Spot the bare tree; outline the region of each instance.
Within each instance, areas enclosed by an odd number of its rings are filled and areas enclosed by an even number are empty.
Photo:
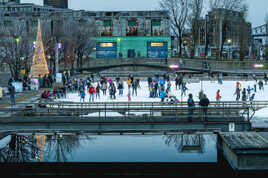
[[[65,43],[66,47],[65,58],[68,61],[73,61],[74,57],[77,57],[77,68],[80,70],[83,66],[83,58],[84,56],[89,57],[89,56],[92,52],[96,44],[95,38],[96,34],[96,31],[95,20],[91,19],[87,20],[82,18],[78,20],[75,20],[70,18],[66,24],[65,25]],[[76,26],[76,28],[72,27]]]
[[[160,3],[160,5],[161,9],[169,11],[169,15],[171,19],[171,25],[172,31],[177,38],[178,40],[179,55],[181,58],[182,52],[182,35],[184,31],[188,15],[189,11],[189,0],[161,0]]]
[[[200,32],[201,28],[200,28],[202,9],[203,11],[204,0],[190,0],[189,2],[190,12],[188,18],[188,22],[191,28],[192,37],[193,43],[191,50],[191,57],[193,57],[200,38]]]
[[[26,74],[25,75],[26,77],[30,70],[31,60],[32,62],[33,50],[33,44],[34,38],[35,36],[33,31],[27,31],[26,28],[26,22],[23,20],[19,20],[18,18],[18,20],[11,22],[7,25],[4,20],[0,25],[0,36],[1,40],[0,49],[0,61],[8,65],[11,73],[11,75],[15,80],[19,80],[20,78],[20,73],[22,69],[25,69]]]
[[[56,54],[55,53],[55,44],[61,42],[63,47],[61,52],[60,61],[63,63],[65,68],[71,66],[71,70],[74,71],[74,64],[77,60],[77,67],[82,69],[83,61],[83,56],[89,56],[93,50],[95,46],[95,37],[96,33],[95,20],[88,21],[84,19],[80,19],[78,20],[71,16],[65,15],[67,16],[62,16],[58,14],[50,14],[49,17],[56,17],[57,20],[54,20],[54,22],[46,23],[43,24],[44,30],[43,29],[44,37],[44,44],[46,47],[46,55],[53,56],[51,62],[53,61],[55,63]]]
[[[86,141],[90,143],[95,141],[93,140],[97,139],[95,137],[91,137],[87,135],[67,135],[59,137],[59,135],[54,135],[56,136],[49,136],[47,140],[47,148],[48,158],[51,158],[57,161],[58,162],[64,162],[68,161],[68,156],[72,156],[72,153],[77,149],[83,146],[84,145],[80,143]]]

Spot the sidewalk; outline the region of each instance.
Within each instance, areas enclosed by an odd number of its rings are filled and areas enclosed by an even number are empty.
[[[33,101],[40,97],[40,92],[39,90],[36,90],[32,91],[25,91],[21,93],[16,93],[15,98],[16,96],[16,103],[27,102],[35,102]],[[0,98],[0,108],[10,107],[11,106],[10,103],[10,95],[6,94],[8,95],[3,96],[1,100]]]

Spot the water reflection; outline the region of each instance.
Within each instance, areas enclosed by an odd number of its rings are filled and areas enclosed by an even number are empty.
[[[91,142],[96,138],[92,137],[91,137],[87,135],[83,135],[83,138],[82,137],[82,135],[65,135],[57,134],[59,135],[47,136],[49,137],[47,143],[46,152],[50,154],[47,154],[47,160],[53,160],[57,162],[64,162],[68,161],[67,159],[67,155],[70,155],[72,158],[72,152],[81,147],[82,147],[81,142],[81,140],[84,139]]]
[[[37,134],[31,133],[27,135],[25,134],[14,133],[5,137],[0,135],[0,162],[10,162],[14,163],[23,162],[216,162],[217,160],[216,135],[210,134],[183,134],[161,135],[93,135],[73,133],[56,134],[52,133],[46,134]]]
[[[1,136],[4,137],[0,141],[0,146],[2,146],[0,149],[0,162],[12,163],[35,162],[40,162],[49,160],[53,160],[57,162],[67,162],[67,155],[71,155],[73,151],[79,147],[81,147],[80,142],[80,137],[82,136],[77,134],[73,135],[63,135],[59,134],[51,135],[37,134],[27,135],[11,134],[13,135]],[[94,140],[94,137],[84,136],[82,137],[88,141]],[[9,136],[11,139],[7,139]]]
[[[179,134],[175,135],[169,135],[163,136],[164,141],[165,139],[165,144],[169,146],[174,146],[178,152],[195,152],[204,153],[204,146],[206,141],[203,134]]]

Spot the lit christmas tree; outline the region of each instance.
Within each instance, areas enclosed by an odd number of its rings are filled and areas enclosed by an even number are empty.
[[[42,40],[42,36],[40,23],[40,19],[38,19],[38,28],[36,40],[34,43],[34,51],[33,62],[31,68],[30,75],[29,73],[30,78],[38,77],[39,75],[43,77],[45,75],[49,74],[48,66],[47,63],[44,51],[44,48]]]
[[[46,141],[46,135],[35,135],[36,143],[38,148],[38,152],[36,156],[35,154],[37,160],[38,159],[39,159],[41,163],[43,160],[43,154]]]

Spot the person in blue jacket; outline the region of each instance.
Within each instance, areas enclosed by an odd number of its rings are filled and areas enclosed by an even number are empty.
[[[165,96],[166,98],[166,94],[165,90],[162,89],[160,93],[161,102],[164,102]]]

